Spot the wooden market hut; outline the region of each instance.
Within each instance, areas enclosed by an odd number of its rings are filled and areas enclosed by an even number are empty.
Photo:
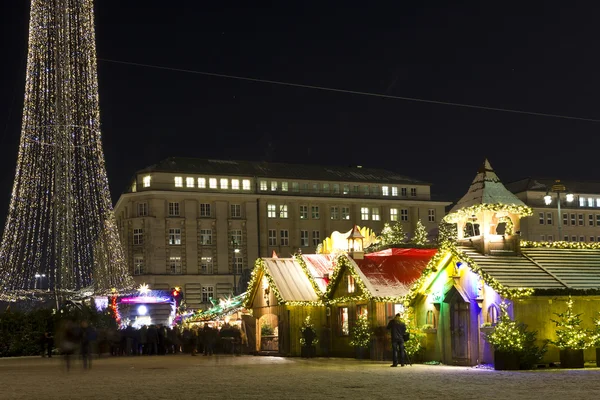
[[[569,293],[574,296],[574,312],[583,314],[583,328],[593,328],[592,320],[600,309],[600,245],[594,244],[557,242],[551,243],[523,242],[505,226],[501,235],[496,229],[498,221],[510,219],[509,225],[518,227],[521,217],[530,215],[532,211],[504,187],[486,159],[468,192],[446,217],[447,221],[458,223],[459,230],[458,241],[443,244],[438,254],[434,257],[409,296],[419,326],[426,327],[425,361],[440,361],[445,364],[468,365],[493,362],[493,351],[485,340],[485,333],[490,332],[499,318],[501,301],[509,303],[509,315],[519,322],[525,323],[530,331],[537,331],[538,342],[555,339],[555,313],[564,312]],[[549,363],[559,361],[559,350],[551,344],[542,362]],[[587,349],[585,355],[586,361],[595,359],[594,349]]]
[[[301,327],[306,318],[310,316],[312,324],[319,330],[325,323],[325,307],[323,301],[323,295],[326,285],[324,276],[327,272],[327,256],[312,255],[310,259],[304,256],[297,256],[290,258],[261,258],[256,261],[247,293],[246,307],[251,309],[256,321],[257,353],[287,356],[301,356]]]
[[[370,351],[370,358],[376,360],[391,359],[391,345],[386,328],[388,321],[397,313],[403,311],[404,296],[408,294],[413,284],[419,278],[431,259],[436,254],[437,249],[393,248],[374,253],[366,254],[354,258],[345,253],[339,256],[326,295],[328,301],[327,322],[331,329],[333,340],[331,350],[333,356],[346,357],[354,357],[356,349],[350,345],[351,332],[359,315],[366,313],[375,336]]]

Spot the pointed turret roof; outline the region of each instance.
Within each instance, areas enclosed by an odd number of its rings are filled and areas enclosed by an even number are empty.
[[[361,233],[357,225],[354,225],[352,232],[348,235],[348,239],[364,239],[364,237]]]
[[[461,210],[482,204],[490,205],[494,204],[499,205],[517,206],[527,207],[524,202],[519,199],[504,186],[494,171],[487,159],[485,159],[484,163],[479,169],[476,176],[472,182],[468,191],[457,203],[451,210],[449,214],[455,213]]]

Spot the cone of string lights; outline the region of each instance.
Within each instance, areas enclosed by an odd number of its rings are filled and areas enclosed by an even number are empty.
[[[0,299],[5,301],[39,297],[44,293],[53,293],[57,300],[83,294],[104,294],[114,288],[119,291],[133,286],[119,238],[112,208],[101,139],[93,7],[93,0],[31,0],[28,52],[22,125],[14,183],[8,213],[0,247]]]

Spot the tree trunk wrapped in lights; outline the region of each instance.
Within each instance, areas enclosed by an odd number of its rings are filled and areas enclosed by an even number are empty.
[[[112,288],[120,290],[132,287],[133,282],[129,274],[117,230],[112,208],[101,140],[94,24],[92,0],[31,0],[29,42],[22,128],[14,184],[0,251],[0,285],[3,299],[14,300],[36,291],[67,294],[84,289],[86,293],[109,293]]]

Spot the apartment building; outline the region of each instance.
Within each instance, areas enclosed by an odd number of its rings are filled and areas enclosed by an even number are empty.
[[[318,245],[334,231],[346,232],[356,224],[380,232],[385,222],[402,222],[405,232],[412,232],[418,219],[433,232],[450,202],[431,201],[430,184],[389,171],[359,167],[339,167],[239,161],[180,158],[170,158],[136,173],[129,190],[122,194],[115,207],[115,213],[130,269],[137,283],[145,283],[156,289],[167,289],[179,285],[183,290],[188,307],[193,309],[206,308],[210,299],[243,292],[256,259],[276,253],[285,258],[296,252],[313,253]]]
[[[533,216],[521,219],[521,235],[525,240],[540,241],[600,242],[600,182],[568,181],[559,181],[548,179],[525,178],[521,180],[507,184],[506,187],[533,210]],[[558,199],[560,199],[560,216],[558,210]],[[553,190],[553,186],[560,191]]]

